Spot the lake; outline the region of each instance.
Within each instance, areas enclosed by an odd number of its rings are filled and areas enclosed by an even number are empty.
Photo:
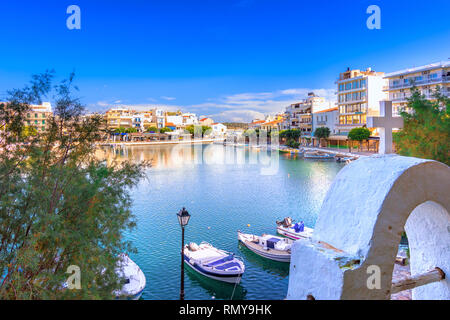
[[[314,227],[323,200],[332,181],[343,165],[335,162],[320,162],[307,160],[286,154],[273,153],[246,147],[231,147],[226,149],[220,145],[202,145],[103,147],[107,159],[142,161],[147,160],[152,161],[152,167],[148,169],[147,176],[131,191],[133,202],[132,210],[137,220],[137,228],[124,236],[132,241],[139,253],[130,255],[146,274],[147,284],[142,299],[179,299],[181,234],[176,214],[183,206],[190,212],[191,218],[185,232],[185,242],[208,242],[219,248],[232,252],[243,258],[246,269],[240,285],[236,286],[208,279],[185,267],[185,299],[230,299],[233,294],[233,299],[284,299],[287,293],[289,270],[289,265],[263,259],[240,245],[237,239],[237,231],[256,234],[268,233],[276,234],[276,221],[288,216],[298,221],[303,220],[306,226]]]

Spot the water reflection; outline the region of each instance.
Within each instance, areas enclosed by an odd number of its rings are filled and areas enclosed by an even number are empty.
[[[188,267],[185,269],[188,276],[191,281],[190,286],[199,286],[203,288],[212,299],[216,299],[229,300],[232,298],[232,300],[244,300],[248,291],[240,284],[235,286],[234,284],[227,283],[208,278],[201,275]],[[188,300],[190,298],[187,296]]]
[[[276,275],[282,278],[286,278],[289,274],[289,263],[286,263],[270,260],[262,257],[253,252],[243,245],[239,243],[239,249],[245,257],[246,262],[250,262],[253,265],[255,265],[263,270],[268,273]]]

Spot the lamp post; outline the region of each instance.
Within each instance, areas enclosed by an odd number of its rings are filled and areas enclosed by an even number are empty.
[[[182,230],[182,244],[181,242],[182,247],[181,252],[181,279],[180,296],[180,300],[184,300],[184,233],[185,227],[188,223],[190,218],[190,215],[187,210],[183,207],[177,214],[177,217]]]

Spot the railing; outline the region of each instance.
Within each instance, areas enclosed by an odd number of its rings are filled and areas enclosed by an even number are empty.
[[[414,83],[414,85],[424,85],[437,83],[442,82],[446,82],[450,80],[450,76],[441,76],[443,77],[435,78],[431,78],[418,81],[410,81],[407,83],[402,83],[394,85],[384,86],[383,89],[386,90],[398,89],[412,87]]]

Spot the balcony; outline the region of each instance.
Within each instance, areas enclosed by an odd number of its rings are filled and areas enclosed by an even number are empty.
[[[383,90],[387,91],[388,90],[393,90],[398,89],[409,88],[413,86],[413,83],[417,86],[429,85],[441,83],[450,81],[450,76],[441,76],[443,77],[436,78],[422,79],[424,80],[417,81],[411,82],[413,81],[408,81],[408,83],[402,83],[394,85],[385,86],[384,85]]]

